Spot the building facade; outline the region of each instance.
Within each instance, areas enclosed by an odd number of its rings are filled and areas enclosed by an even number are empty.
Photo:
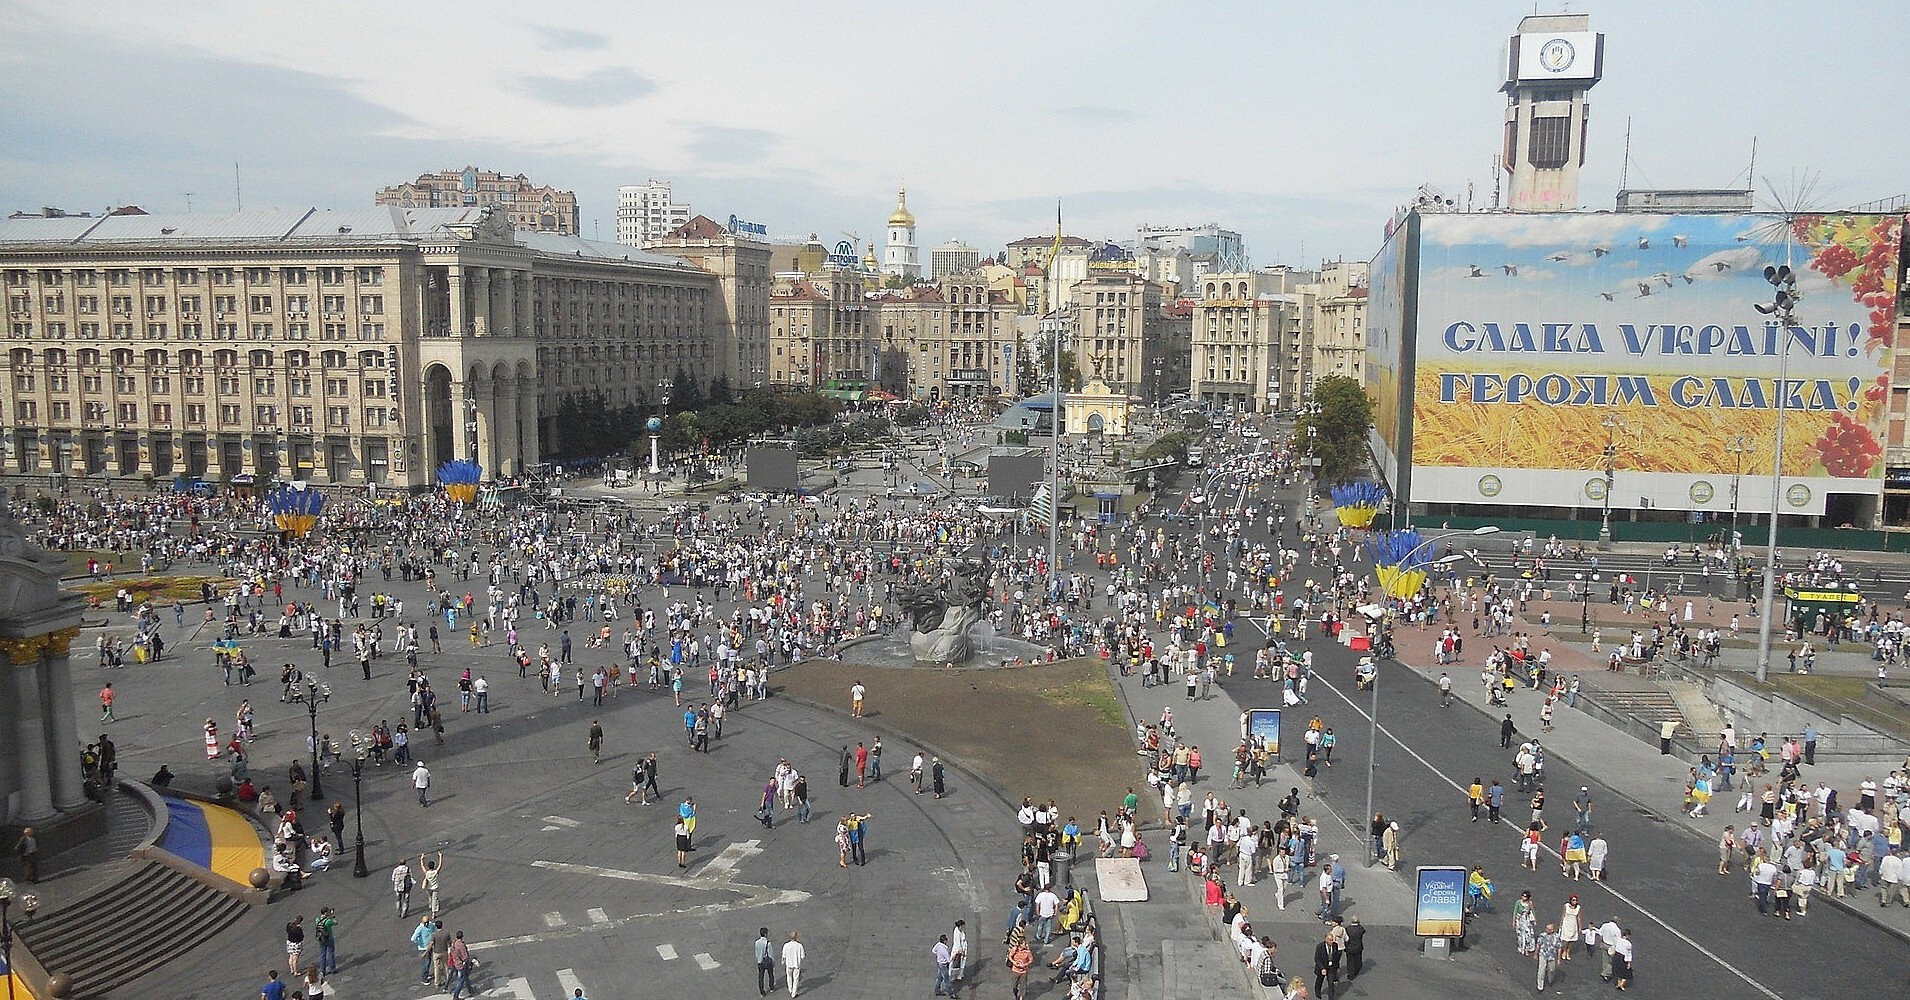
[[[727,373],[732,389],[739,391],[767,384],[769,367],[769,307],[771,247],[767,244],[738,234],[700,214],[650,246],[656,252],[683,258],[716,278],[721,325],[718,347],[719,371]]]
[[[1362,366],[1365,356],[1365,321],[1368,292],[1368,263],[1363,261],[1333,261],[1322,264],[1317,282],[1311,285],[1312,318],[1307,326],[1311,333],[1310,374],[1312,378],[1343,376],[1364,380]]]
[[[619,186],[616,218],[617,242],[630,246],[643,247],[654,241],[663,239],[690,221],[693,213],[690,204],[673,202],[671,182],[651,179],[642,185]]]
[[[1189,365],[1192,312],[1163,308],[1173,303],[1160,286],[1123,269],[1096,270],[1070,286],[1067,313],[1070,318],[1069,349],[1073,351],[1083,380],[1097,374],[1112,387],[1144,396],[1156,385],[1185,384]]]
[[[1588,92],[1602,77],[1603,35],[1591,31],[1589,14],[1533,14],[1522,18],[1509,46],[1503,89],[1509,99],[1504,118],[1503,168],[1509,176],[1507,207],[1515,211],[1567,211],[1579,208],[1579,174],[1584,161],[1589,117]]]
[[[1178,252],[1190,255],[1211,254],[1219,270],[1244,271],[1248,266],[1244,243],[1239,232],[1224,229],[1213,223],[1191,226],[1152,226],[1144,223],[1137,227],[1135,239],[1129,248],[1138,254],[1147,251],[1171,255]]]
[[[1017,394],[1015,371],[1019,341],[1016,319],[1020,311],[1012,296],[991,289],[986,278],[973,271],[901,290],[888,291],[872,297],[874,326],[880,357],[880,383],[885,390],[918,402]]]
[[[571,235],[579,234],[580,218],[575,193],[546,186],[534,186],[524,174],[506,175],[469,166],[461,170],[422,174],[414,181],[382,189],[374,195],[374,204],[404,208],[494,208],[506,213],[514,228]]]
[[[228,479],[269,474],[324,484],[426,486],[443,460],[476,457],[490,479],[528,470],[554,442],[556,409],[566,395],[587,394],[612,406],[645,403],[664,377],[707,383],[725,368],[725,280],[683,259],[557,234],[514,230],[506,213],[493,209],[380,209],[350,212],[248,213],[232,216],[149,216],[0,222],[0,282],[7,298],[6,376],[0,387],[0,468],[17,475]]]
[[[1305,382],[1304,353],[1307,305],[1311,297],[1283,271],[1215,272],[1202,277],[1193,309],[1192,332],[1192,369],[1188,389],[1191,399],[1210,407],[1266,414],[1290,407],[1298,400]]]
[[[785,389],[820,388],[834,381],[872,381],[876,376],[877,349],[868,317],[870,310],[864,295],[867,274],[849,269],[826,269],[818,274],[786,273],[774,275],[769,297],[768,385]]]

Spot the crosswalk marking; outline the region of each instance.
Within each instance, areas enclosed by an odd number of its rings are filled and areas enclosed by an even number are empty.
[[[547,927],[554,928],[565,926],[567,922],[566,918],[559,912],[548,912],[543,914],[543,919]]]
[[[541,818],[545,825],[540,832],[547,832],[560,829],[574,829],[583,825],[578,821],[561,816],[552,815]]]
[[[675,949],[671,944],[661,944],[656,946],[656,951],[663,960],[668,961],[676,960],[678,955]]]
[[[583,985],[573,969],[565,968],[556,971],[555,975],[560,985],[560,995],[568,1000],[572,997],[582,995]]]
[[[728,878],[733,877],[739,865],[749,857],[762,853],[759,839],[729,844],[698,873],[698,878]]]
[[[709,971],[717,968],[721,965],[712,956],[707,953],[699,953],[693,956],[700,968],[704,971]]]
[[[603,908],[591,908],[587,910],[587,916],[592,924],[607,924],[611,921],[606,912]]]

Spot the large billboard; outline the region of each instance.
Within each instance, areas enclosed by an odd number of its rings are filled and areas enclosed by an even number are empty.
[[[799,487],[798,456],[796,449],[786,447],[750,446],[746,453],[746,484],[750,489],[773,491],[796,491]]]
[[[1386,484],[1396,496],[1409,495],[1403,477],[1411,470],[1401,468],[1399,458],[1406,452],[1410,431],[1410,410],[1402,405],[1402,376],[1410,370],[1409,301],[1411,286],[1406,269],[1413,256],[1410,252],[1420,217],[1411,213],[1390,227],[1380,252],[1369,262],[1369,291],[1366,328],[1367,355],[1364,378],[1374,405],[1373,451]]]
[[[1783,511],[1823,515],[1830,495],[1879,496],[1896,317],[1900,216],[1838,216],[1600,214],[1428,214],[1415,220],[1400,269],[1412,284],[1404,303],[1387,307],[1403,328],[1401,395],[1411,394],[1411,417],[1400,441],[1412,502],[1601,508],[1605,501],[1609,448],[1612,508],[1652,507],[1729,513],[1735,488],[1740,510],[1769,509],[1778,409],[1784,408]],[[1756,309],[1775,297],[1762,269],[1789,263],[1803,297],[1788,332]],[[1381,265],[1375,260],[1372,332],[1380,329]]]

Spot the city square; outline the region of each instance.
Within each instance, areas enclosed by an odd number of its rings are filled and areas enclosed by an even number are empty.
[[[1491,65],[1495,87],[1426,84],[1492,161],[1483,186],[1440,159],[1310,196],[1168,197],[1175,216],[1227,222],[1133,225],[1156,196],[1097,196],[1088,163],[1050,195],[1045,166],[987,199],[900,149],[823,186],[743,169],[779,142],[799,170],[836,161],[730,102],[636,56],[630,31],[523,22],[509,36],[537,54],[492,124],[332,91],[309,54],[250,70],[210,52],[285,28],[324,38],[370,13],[127,16],[110,30],[30,2],[11,92],[29,106],[53,84],[50,54],[90,40],[133,54],[190,25],[218,41],[143,72],[177,95],[214,92],[192,60],[208,59],[265,107],[317,86],[316,130],[339,108],[411,111],[317,180],[265,140],[240,163],[131,181],[94,164],[86,121],[18,120],[29,140],[0,225],[8,368],[0,396],[0,960],[7,997],[550,998],[687,995],[1054,998],[1652,995],[1783,1000],[1889,992],[1910,952],[1910,451],[1895,341],[1907,328],[1905,202],[1770,182],[1802,136],[1757,134],[1752,163],[1649,134],[1678,30],[1640,28],[1646,9],[1501,11],[1463,27],[1399,16]],[[601,161],[499,142],[522,99],[575,144],[601,123],[671,135],[687,107],[733,124],[690,126],[678,156],[605,143]],[[1719,187],[1634,184],[1665,158],[1739,176]],[[1082,103],[1051,112],[1113,145],[1129,113]],[[800,23],[769,13],[738,32],[808,38],[854,5]],[[413,72],[355,53],[340,60],[394,88]],[[1189,15],[1193,35],[1228,36],[1207,14]],[[1841,185],[1885,183],[1846,161]],[[1136,157],[1134,184],[1168,177]]]

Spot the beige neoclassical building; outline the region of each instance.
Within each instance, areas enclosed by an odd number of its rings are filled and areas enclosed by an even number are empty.
[[[252,212],[229,216],[26,217],[0,220],[0,291],[5,297],[5,378],[0,381],[0,469],[10,475],[220,479],[271,473],[325,484],[427,486],[441,461],[476,456],[489,478],[523,473],[554,445],[557,404],[573,393],[611,406],[652,404],[663,379],[709,381],[763,357],[767,251],[719,247],[719,237],[701,239],[698,257],[727,257],[721,276],[681,257],[563,235],[513,230],[504,213],[482,208],[407,209],[383,206],[350,211]]]

